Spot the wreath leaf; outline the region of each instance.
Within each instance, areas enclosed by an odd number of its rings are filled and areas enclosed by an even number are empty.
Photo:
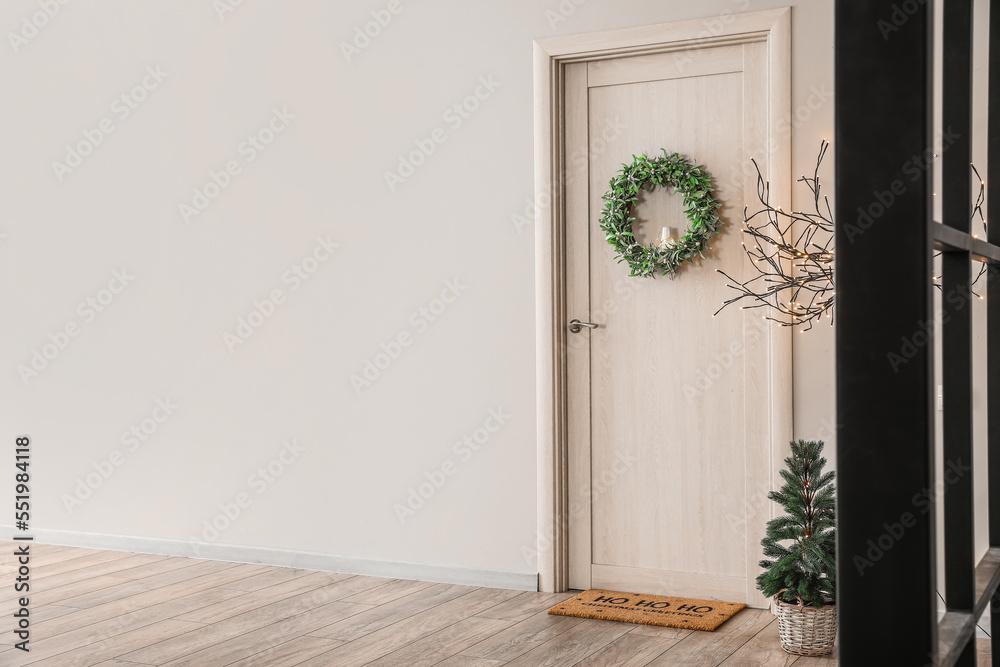
[[[644,153],[639,157],[634,155],[632,164],[623,163],[621,172],[610,180],[610,190],[601,197],[606,202],[599,225],[620,261],[629,263],[632,277],[656,276],[656,272],[673,278],[682,264],[704,255],[713,234],[719,234],[722,221],[718,214],[721,203],[712,196],[711,176],[701,164],[696,166],[678,153],[669,154],[662,148],[663,156],[651,159]],[[630,215],[642,190],[654,191],[658,185],[662,187],[669,185],[682,196],[690,226],[674,248],[665,250],[652,245],[642,246],[635,242],[632,226],[636,219]]]

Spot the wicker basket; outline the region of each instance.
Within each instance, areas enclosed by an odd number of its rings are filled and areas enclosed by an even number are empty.
[[[778,618],[780,639],[783,650],[791,654],[803,656],[820,656],[829,654],[833,651],[837,630],[836,605],[827,605],[821,608],[789,604],[775,598]]]

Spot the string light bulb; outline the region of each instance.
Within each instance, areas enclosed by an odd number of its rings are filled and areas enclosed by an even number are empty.
[[[974,202],[970,222],[974,222],[977,217],[981,220],[984,234],[988,237],[989,232],[986,218],[983,209],[986,203],[986,191],[985,182],[974,163],[970,163],[971,169],[975,177],[979,182],[980,186]],[[975,288],[987,273],[988,268],[986,263],[981,263],[979,272],[975,278],[971,283],[971,293],[982,300],[983,297],[975,292]],[[932,276],[935,288],[942,289],[942,285],[938,281],[942,280],[942,276]],[[972,238],[978,240],[980,238],[978,234],[973,234]],[[940,256],[940,253],[936,253],[935,259]]]
[[[774,317],[765,315],[762,319],[774,321],[782,326],[806,326],[802,331],[810,330],[814,322],[825,313],[832,324],[834,248],[834,226],[832,210],[828,198],[822,195],[819,172],[830,143],[824,139],[821,144],[814,172],[811,177],[803,176],[798,180],[808,187],[813,197],[815,212],[783,211],[782,207],[770,204],[770,184],[765,181],[756,160],[752,161],[757,171],[757,193],[761,208],[753,213],[745,209],[743,231],[754,236],[753,249],[741,242],[742,247],[756,274],[747,281],[739,281],[720,270],[730,281],[729,287],[737,292],[733,297],[725,301],[716,314],[727,306],[746,299],[754,303],[750,306],[741,305],[741,309],[762,307],[776,313]]]

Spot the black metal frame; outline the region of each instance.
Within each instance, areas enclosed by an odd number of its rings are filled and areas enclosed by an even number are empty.
[[[987,240],[973,238],[971,226],[973,0],[944,0],[942,129],[949,135],[941,155],[943,224],[933,221],[932,171],[929,165],[933,149],[933,2],[929,0],[836,0],[836,211],[837,229],[838,595],[841,665],[976,665],[975,622],[993,599],[992,631],[1000,629],[1000,350],[1000,225],[991,225]],[[990,418],[988,439],[990,551],[976,564],[974,548],[972,373],[972,259],[988,262],[987,295],[987,407]],[[944,469],[940,480],[935,473],[935,415],[933,251],[942,252],[942,309]],[[1000,119],[1000,0],[990,0],[989,117]],[[1000,129],[991,125],[989,135],[988,196],[1000,206]],[[936,581],[936,532],[943,531],[945,581]],[[935,526],[935,507],[943,487],[944,524]],[[943,590],[947,611],[938,619],[937,592]],[[1000,643],[991,660],[1000,667]]]

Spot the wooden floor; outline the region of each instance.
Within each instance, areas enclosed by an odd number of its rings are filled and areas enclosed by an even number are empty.
[[[46,667],[130,667],[150,665],[173,667],[350,667],[354,666],[527,667],[545,666],[630,667],[667,665],[834,666],[837,658],[796,658],[780,650],[775,619],[766,611],[744,610],[713,633],[553,616],[545,611],[571,594],[544,594],[356,576],[306,570],[33,544],[31,548],[31,652],[26,654],[13,648],[13,543],[0,541],[0,601],[0,641],[0,665]]]

